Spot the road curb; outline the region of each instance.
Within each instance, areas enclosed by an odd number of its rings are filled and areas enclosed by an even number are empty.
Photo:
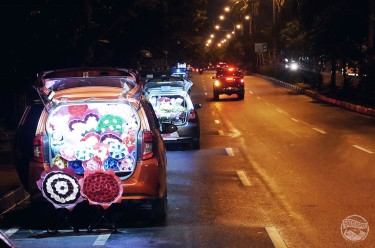
[[[375,109],[358,105],[344,101],[339,100],[325,96],[310,90],[307,90],[297,86],[281,81],[274,78],[261,75],[256,75],[258,76],[272,82],[273,83],[277,85],[291,90],[298,93],[304,94],[314,99],[315,99],[331,104],[342,107],[349,110],[353,111],[370,116],[375,117]]]

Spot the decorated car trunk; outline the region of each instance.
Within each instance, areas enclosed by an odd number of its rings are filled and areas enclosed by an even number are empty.
[[[155,111],[156,115],[158,119],[161,123],[172,123],[176,125],[182,125],[186,122],[187,118],[187,108],[185,98],[181,95],[158,95],[154,96],[150,96],[149,100],[153,107]]]
[[[76,174],[82,174],[87,170],[93,170],[100,169],[107,170],[111,169],[121,176],[125,177],[131,174],[135,169],[137,153],[136,144],[136,139],[139,128],[139,119],[133,107],[125,102],[121,103],[115,103],[96,102],[92,103],[62,104],[53,109],[49,115],[46,124],[46,129],[49,152],[48,161],[51,167],[57,166],[61,169],[71,166]]]

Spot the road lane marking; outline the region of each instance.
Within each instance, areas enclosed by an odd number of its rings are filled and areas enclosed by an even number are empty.
[[[251,91],[249,91],[250,94],[255,94]]]
[[[207,95],[208,95],[206,91],[204,94]]]
[[[277,111],[280,113],[284,113],[286,112],[278,108],[276,108],[276,112]]]
[[[237,173],[238,176],[244,186],[251,186],[251,182],[250,181],[247,177],[244,171],[240,170],[238,170]]]
[[[226,152],[227,152],[228,156],[234,156],[234,153],[232,148],[225,148]]]
[[[94,243],[93,246],[100,246],[105,245],[105,244],[109,238],[111,234],[101,234],[101,236],[100,234]]]
[[[215,125],[216,124],[219,124],[221,122],[218,120],[214,120]]]
[[[19,228],[11,228],[7,230],[4,234],[8,236],[9,238],[11,236],[19,230]]]
[[[224,134],[225,133],[221,130],[218,131],[219,135],[223,136]]]
[[[371,154],[375,153],[373,151],[369,150],[358,145],[354,145],[352,146],[367,153]]]
[[[265,227],[266,230],[275,248],[287,248],[287,247],[284,241],[281,236],[277,230],[274,226],[269,226],[271,227]]]
[[[261,97],[257,97],[258,100],[261,100]]]
[[[292,120],[298,123],[299,123],[299,120],[294,118],[291,118]]]
[[[318,128],[311,128],[314,130],[320,133],[325,134],[327,133],[325,131]]]

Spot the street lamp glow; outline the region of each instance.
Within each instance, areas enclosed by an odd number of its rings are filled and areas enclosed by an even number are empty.
[[[218,30],[220,29],[220,26],[219,25],[215,25],[215,29]]]
[[[228,34],[225,36],[229,39],[232,37],[230,36],[232,35]]]
[[[241,29],[241,25],[239,24],[237,24],[236,27],[237,29]]]
[[[224,9],[225,12],[229,12],[230,11],[230,7],[226,6]]]
[[[225,16],[224,15],[220,15],[219,18],[220,20],[224,20],[225,18]]]
[[[215,36],[216,35],[212,34],[211,33],[210,38],[214,38]]]
[[[249,14],[248,16],[247,14],[245,17],[246,20],[249,20],[250,18]]]
[[[217,46],[220,47],[223,45],[220,43],[218,43]]]
[[[208,39],[207,42],[209,44],[213,41],[210,39]]]

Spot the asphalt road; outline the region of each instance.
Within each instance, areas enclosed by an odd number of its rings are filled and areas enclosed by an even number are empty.
[[[168,154],[168,216],[165,223],[149,223],[147,206],[122,206],[121,215],[114,209],[113,214],[108,217],[115,222],[119,233],[113,234],[109,227],[90,233],[82,229],[78,234],[68,229],[57,234],[46,233],[47,218],[42,216],[42,210],[26,204],[6,215],[1,223],[1,230],[19,247],[89,247],[100,245],[107,247],[295,247],[374,247],[375,235],[371,230],[375,222],[373,191],[375,184],[375,119],[367,117],[319,102],[315,102],[310,98],[273,85],[263,79],[252,76],[245,76],[246,93],[244,101],[222,95],[219,101],[212,101],[212,73],[206,72],[202,75],[193,74],[192,102],[204,105],[199,111],[201,126],[201,147],[199,151],[187,150],[182,147],[169,147]],[[368,224],[370,232],[364,223],[360,227],[367,236],[360,241],[353,243],[355,236],[343,236],[341,231],[343,220],[352,215],[360,215]],[[354,233],[359,230],[355,225],[361,222],[350,222]],[[79,214],[90,216],[86,209]],[[345,222],[345,232],[351,225]]]

